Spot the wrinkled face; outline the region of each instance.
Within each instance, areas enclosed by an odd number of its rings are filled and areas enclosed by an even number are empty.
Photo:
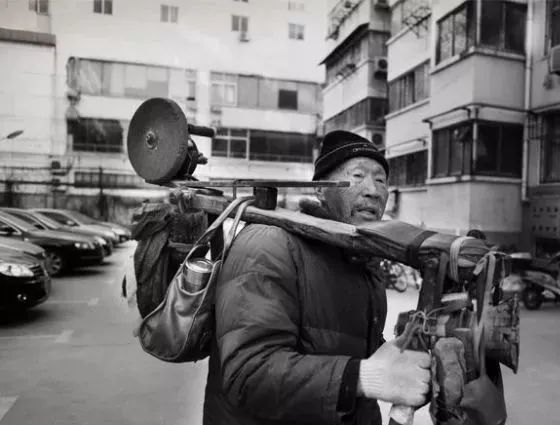
[[[383,167],[376,161],[370,158],[362,157],[356,157],[348,160],[328,175],[324,180],[341,180],[350,182],[350,187],[319,188],[316,193],[320,201],[337,220],[348,224],[359,225],[369,222],[381,220],[385,209],[388,197],[387,176]]]

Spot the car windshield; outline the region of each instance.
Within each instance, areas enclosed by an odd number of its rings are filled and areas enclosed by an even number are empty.
[[[13,226],[19,228],[19,230],[28,231],[33,231],[37,230],[37,228],[30,224],[12,215],[6,213],[2,213],[1,215],[0,213],[0,220],[4,221]]]
[[[67,211],[72,217],[78,220],[84,224],[97,224],[97,221],[96,221],[89,217],[81,213],[74,211]]]
[[[61,224],[54,220],[40,213],[33,213],[32,216],[38,221],[42,223],[50,229],[59,229],[62,227]]]

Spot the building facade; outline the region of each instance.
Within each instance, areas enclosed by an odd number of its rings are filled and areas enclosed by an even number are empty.
[[[390,16],[387,2],[376,0],[351,0],[337,1],[331,0],[328,5],[327,54],[321,63],[325,65],[326,73],[326,83],[323,93],[323,115],[325,132],[342,129],[355,132],[371,140],[380,148],[384,146],[385,130],[384,117],[388,109],[387,90],[387,54],[386,43],[390,35]]]
[[[483,230],[491,241],[507,248],[531,250],[535,254],[559,250],[560,226],[560,163],[558,138],[560,86],[555,63],[556,46],[560,44],[560,2],[553,0],[496,1],[478,0],[400,0],[391,2],[392,32],[387,44],[388,56],[389,113],[386,117],[386,153],[392,168],[392,211],[398,219],[445,232],[463,234],[474,228]]]
[[[52,202],[52,193],[63,201],[78,196],[97,196],[102,185],[105,196],[143,198],[163,192],[150,190],[134,173],[127,156],[128,123],[142,101],[152,97],[169,97],[179,104],[190,122],[217,127],[217,135],[213,140],[194,137],[199,149],[210,159],[208,165],[197,167],[197,178],[311,179],[312,161],[321,120],[321,87],[325,72],[319,67],[326,25],[318,16],[326,16],[324,0],[268,0],[256,2],[249,0],[218,0],[174,1],[130,0],[52,1],[44,0],[14,1],[2,0],[0,19],[0,57],[4,65],[0,71],[0,137],[20,129],[25,132],[19,137],[0,141],[3,181],[18,186],[15,192],[31,194],[23,204]],[[58,185],[33,185],[22,181],[49,181],[54,178]]]

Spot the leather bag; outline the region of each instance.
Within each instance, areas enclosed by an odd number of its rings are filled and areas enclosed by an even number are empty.
[[[245,208],[253,202],[253,197],[236,198],[220,215],[197,241],[176,273],[168,287],[165,297],[159,306],[142,320],[138,332],[139,341],[144,351],[153,356],[163,361],[175,363],[190,362],[206,358],[210,353],[210,347],[215,327],[214,309],[215,287],[217,278],[224,260],[235,237],[238,226]],[[225,240],[221,258],[213,263],[211,272],[207,283],[200,290],[193,292],[187,290],[188,286],[186,280],[186,263],[193,259],[204,257],[209,250],[209,242],[217,230],[221,230],[223,221],[237,209],[232,226]]]

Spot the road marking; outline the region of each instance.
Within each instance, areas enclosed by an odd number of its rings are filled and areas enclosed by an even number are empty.
[[[68,343],[70,340],[74,331],[75,330],[65,330],[61,332],[61,333],[55,340],[56,343]]]
[[[18,397],[1,397],[0,395],[0,420],[1,422],[3,418],[8,412],[15,403]]]
[[[70,300],[50,299],[48,302],[52,304],[86,304],[89,306],[94,306],[98,305],[99,301],[99,298],[95,297],[88,300]]]
[[[59,334],[53,334],[31,335],[20,335],[4,336],[0,336],[0,340],[32,340],[49,339],[53,339],[57,343],[68,343],[74,331],[75,330],[64,330]]]

